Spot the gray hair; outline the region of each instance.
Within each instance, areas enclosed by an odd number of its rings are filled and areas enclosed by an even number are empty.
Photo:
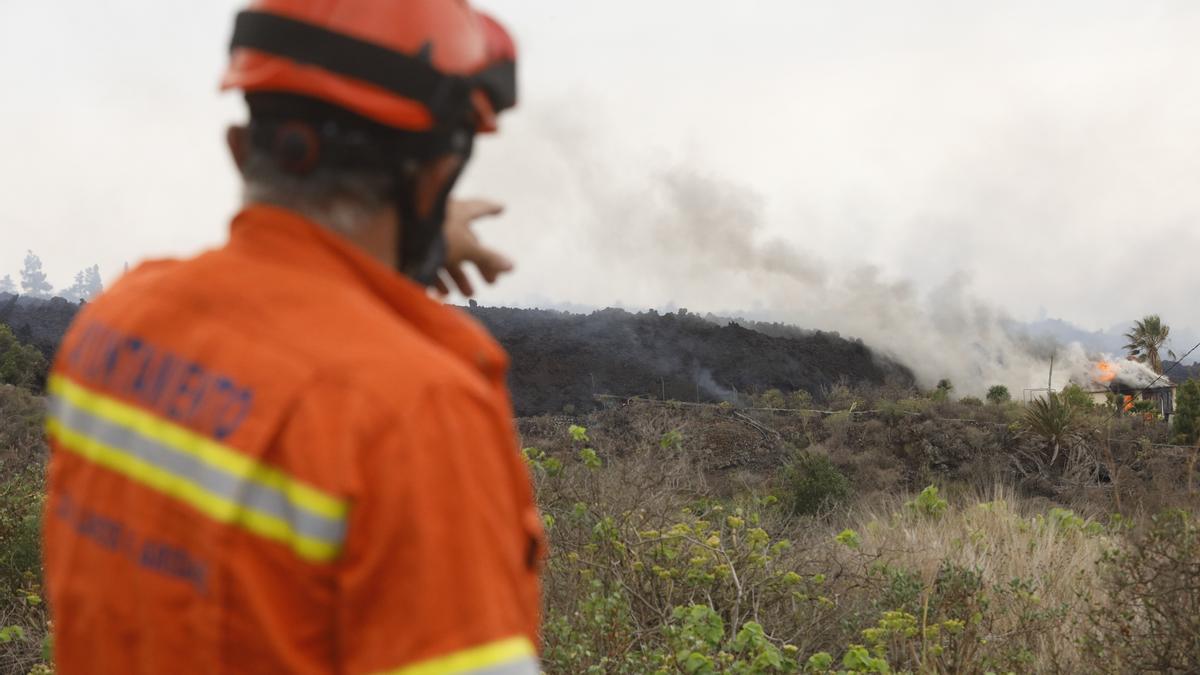
[[[391,194],[394,182],[392,176],[381,172],[348,171],[319,167],[307,175],[298,175],[283,170],[268,153],[252,147],[242,168],[244,178],[243,201],[247,203],[264,203],[294,211],[327,228],[345,234],[352,234],[365,223],[393,204]]]

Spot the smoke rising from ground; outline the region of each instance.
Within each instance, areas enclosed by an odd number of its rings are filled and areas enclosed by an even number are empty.
[[[1066,369],[1067,355],[1083,364],[1089,358],[1077,344],[1063,351],[1050,342],[1015,332],[1006,313],[972,294],[969,274],[948,269],[943,281],[927,292],[902,279],[892,279],[871,265],[822,259],[803,248],[817,228],[839,226],[801,219],[767,228],[766,203],[761,195],[713,171],[669,161],[604,161],[605,151],[590,144],[588,135],[541,120],[546,157],[526,157],[528,165],[546,170],[538,202],[548,215],[558,210],[583,228],[571,228],[561,244],[566,252],[555,291],[573,301],[605,306],[621,300],[628,307],[682,306],[694,311],[788,323],[853,336],[911,368],[925,388],[946,377],[955,384],[957,393],[979,395],[995,384],[1004,384],[1018,397],[1024,388],[1046,387],[1050,356],[1059,350],[1060,376],[1054,377],[1057,388],[1086,370],[1083,366]],[[787,241],[769,234],[782,228],[790,233]],[[542,245],[553,238],[551,233],[539,238]]]

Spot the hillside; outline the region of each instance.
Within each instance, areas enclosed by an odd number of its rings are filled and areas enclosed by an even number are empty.
[[[773,336],[733,323],[721,325],[685,312],[662,314],[652,311],[634,314],[614,308],[583,315],[555,311],[475,307],[467,309],[494,334],[512,356],[511,387],[518,416],[561,411],[568,406],[578,410],[595,408],[595,394],[635,396],[709,402],[734,399],[739,393],[758,392],[773,388],[789,391],[805,390],[819,398],[825,389],[837,383],[912,386],[913,375],[904,367],[873,353],[864,344],[828,333],[795,331],[791,337]]]
[[[771,335],[733,323],[723,325],[689,314],[630,313],[613,308],[584,315],[542,310],[472,307],[466,309],[489,328],[513,358],[510,380],[516,412],[519,416],[596,408],[595,394],[660,397],[709,402],[734,399],[738,394],[777,388],[786,391],[805,390],[818,397],[835,383],[911,386],[912,374],[904,367],[875,355],[860,342],[845,339],[835,334],[794,329]],[[49,358],[79,307],[58,298],[46,301],[0,295],[0,322],[7,323],[22,342],[37,346]]]
[[[38,348],[48,360],[52,357],[62,336],[81,306],[58,297],[48,300],[43,300],[8,294],[0,293],[0,324],[7,324],[22,343],[33,345]]]

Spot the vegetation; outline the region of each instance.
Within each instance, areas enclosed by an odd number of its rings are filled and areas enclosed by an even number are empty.
[[[935,485],[906,500],[866,501],[847,483],[847,510],[813,509],[818,515],[797,517],[795,493],[813,494],[810,477],[837,471],[822,454],[800,453],[775,481],[722,495],[713,494],[684,437],[675,453],[597,448],[600,463],[582,455],[548,466],[545,451],[527,451],[554,552],[547,569],[544,669],[549,673],[915,673],[1195,671],[1200,630],[1193,608],[1200,598],[1166,602],[1180,592],[1200,593],[1200,519],[1179,509],[1155,518],[1147,531],[1136,530],[1126,518],[1089,518],[1063,507],[1037,507],[1006,487],[947,499]],[[589,432],[575,426],[573,444]]]
[[[1155,516],[1146,531],[1134,537],[1128,545],[1107,552],[1101,564],[1109,599],[1091,606],[1083,644],[1092,662],[1100,666],[1103,672],[1119,673],[1130,672],[1191,673],[1200,672],[1200,564],[1200,520],[1185,510],[1170,510]]]
[[[1062,448],[1069,440],[1074,427],[1076,410],[1067,399],[1050,391],[1045,398],[1036,398],[1027,407],[1024,414],[1024,423],[1033,432],[1044,440],[1050,452],[1046,465],[1054,466],[1058,460]],[[1037,464],[1042,465],[1042,461],[1038,457]]]
[[[1175,442],[1184,445],[1195,445],[1200,439],[1200,381],[1190,380],[1181,385],[1177,392],[1174,425]]]
[[[782,476],[785,503],[793,515],[815,515],[829,512],[844,503],[851,494],[850,483],[846,476],[833,465],[827,455],[806,451],[797,454],[795,458],[784,468]]]
[[[24,261],[24,266],[20,273],[21,279],[21,289],[23,293],[38,298],[49,298],[53,287],[48,281],[43,269],[41,259],[31,251],[27,251]]]
[[[7,384],[32,389],[41,386],[47,367],[46,361],[40,351],[34,347],[20,343],[7,325],[0,324],[0,385]]]
[[[41,401],[29,391],[15,386],[0,384],[0,466],[0,673],[27,673],[44,662],[44,648],[47,634],[45,609],[41,594],[40,543],[40,524],[44,488],[43,469],[46,452],[42,435],[44,407]]]
[[[1014,402],[1003,387],[993,387],[986,399],[951,399],[952,384],[923,395],[906,388],[855,388],[843,383],[826,388],[818,405],[809,394],[767,389],[744,406],[639,401],[584,415],[521,419],[521,432],[553,553],[546,566],[543,667],[547,673],[837,673],[1200,672],[1200,537],[1195,452],[1157,449],[1169,440],[1195,442],[1200,386],[1191,382],[1181,388],[1174,428],[1150,416],[1113,414],[1070,388],[1026,405]],[[28,372],[44,368],[0,325],[0,367],[10,353],[15,385],[0,386],[0,673],[47,673],[49,643],[39,560],[45,448],[41,433],[44,405]]]
[[[1160,350],[1169,337],[1170,329],[1161,319],[1158,315],[1149,315],[1135,322],[1133,328],[1124,336],[1128,341],[1125,347],[1130,356],[1146,364],[1157,373],[1163,373],[1163,366],[1160,354]]]
[[[23,267],[20,273],[20,286],[13,282],[11,275],[6,275],[0,279],[0,293],[21,294],[40,299],[48,299],[54,296],[61,297],[73,303],[92,299],[103,290],[103,284],[98,265],[93,265],[78,272],[75,276],[72,284],[56,292],[44,271],[41,258],[31,251],[27,251]]]

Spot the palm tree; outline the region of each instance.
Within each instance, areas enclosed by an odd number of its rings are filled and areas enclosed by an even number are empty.
[[[1159,351],[1161,347],[1168,339],[1170,327],[1162,323],[1159,315],[1149,315],[1140,320],[1135,322],[1133,328],[1124,336],[1129,342],[1125,347],[1130,356],[1141,362],[1146,363],[1159,375],[1164,371]]]

